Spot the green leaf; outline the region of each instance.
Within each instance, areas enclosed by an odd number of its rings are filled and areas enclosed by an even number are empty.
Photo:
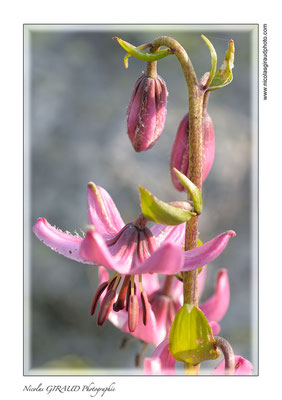
[[[189,180],[187,176],[183,174],[175,168],[174,167],[174,171],[179,181],[187,190],[190,196],[192,201],[193,201],[194,209],[198,215],[201,214],[203,205],[202,202],[202,196],[200,191],[196,185],[191,181]]]
[[[131,55],[138,59],[149,62],[159,60],[167,56],[172,54],[171,50],[168,48],[159,50],[155,52],[145,51],[141,49],[145,48],[150,46],[148,45],[143,45],[136,47],[133,45],[117,37],[113,37],[113,39],[116,39],[123,49],[127,51],[128,54],[126,55],[124,60],[125,68],[129,67],[128,66],[128,59]]]
[[[218,358],[220,353],[215,344],[215,341],[212,334],[212,330],[203,312],[198,307],[188,304],[184,304],[177,314],[170,329],[169,338],[169,351],[176,360],[189,363],[195,365],[203,361]]]
[[[233,40],[230,40],[229,43],[228,48],[226,52],[224,61],[220,68],[213,79],[208,89],[209,91],[224,87],[228,85],[233,79],[232,68],[233,70],[234,64],[234,58],[235,48]]]
[[[205,87],[209,87],[209,86],[212,81],[214,77],[216,72],[217,62],[217,55],[215,50],[211,42],[203,35],[201,35],[202,39],[204,40],[208,47],[210,51],[211,57],[211,66],[208,80],[205,85]]]
[[[158,199],[151,193],[146,189],[141,186],[139,186],[141,205],[142,212],[146,219],[157,223],[169,225],[177,225],[187,221],[191,218],[197,214],[168,204]]]

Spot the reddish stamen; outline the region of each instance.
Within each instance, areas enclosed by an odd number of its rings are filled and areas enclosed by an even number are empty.
[[[150,306],[147,295],[143,290],[141,293],[142,310],[143,322],[143,324],[146,326],[148,322],[149,310],[149,306]]]
[[[126,311],[128,311],[129,305],[129,299],[131,292],[131,282],[129,282],[127,290],[126,299]],[[136,294],[136,285],[134,281],[134,294]]]
[[[97,324],[100,326],[104,325],[104,324],[106,321],[111,310],[113,304],[115,300],[116,294],[116,290],[112,289],[110,289],[106,294],[104,298],[100,307],[99,314],[98,312]]]
[[[91,313],[90,311],[91,316],[94,315],[97,305],[101,295],[108,285],[108,282],[102,282],[104,283],[100,284],[94,295],[92,302],[91,309]]]
[[[114,311],[117,312],[123,309],[124,307],[125,298],[127,293],[128,285],[130,279],[130,275],[127,275],[124,279],[122,286],[120,290],[118,298],[116,302],[114,303],[113,308]]]
[[[113,288],[114,284],[116,288],[119,284],[120,279],[121,279],[120,275],[118,275],[114,277],[109,284],[108,287],[107,291],[108,291]],[[118,283],[117,281],[118,279]]]
[[[130,295],[129,299],[128,316],[128,327],[130,332],[134,332],[136,329],[138,323],[139,311],[138,299],[136,295],[134,294],[135,295]]]

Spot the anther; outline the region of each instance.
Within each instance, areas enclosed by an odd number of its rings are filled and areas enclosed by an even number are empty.
[[[143,290],[141,293],[142,312],[143,320],[143,324],[146,326],[148,322],[149,310],[149,306],[150,306],[147,295]]]
[[[138,324],[139,310],[138,299],[136,295],[134,293],[133,295],[131,294],[129,298],[128,317],[128,327],[130,332],[134,332],[135,331]]]
[[[91,316],[94,315],[98,302],[101,296],[101,295],[104,291],[108,285],[108,282],[106,281],[99,285],[99,286],[94,295],[92,302],[91,309],[91,313],[90,311]]]
[[[124,304],[127,291],[129,282],[130,280],[130,275],[126,275],[128,276],[125,276],[122,286],[120,290],[119,295],[116,302],[114,303],[113,308],[114,311],[117,312],[123,309],[124,308]]]
[[[100,307],[99,314],[98,312],[97,324],[100,326],[104,325],[104,324],[106,321],[111,310],[113,304],[115,300],[116,294],[116,290],[112,289],[110,289],[106,294],[104,298]]]

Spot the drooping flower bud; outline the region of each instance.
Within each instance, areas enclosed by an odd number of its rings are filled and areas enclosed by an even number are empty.
[[[187,113],[180,122],[172,150],[170,161],[170,167],[172,180],[174,185],[177,190],[181,191],[185,190],[179,181],[173,170],[175,168],[188,177],[189,171],[189,114]],[[215,144],[214,132],[212,120],[208,113],[204,113],[202,119],[202,127],[203,149],[203,170],[202,181],[204,182],[208,175],[214,160]]]
[[[166,115],[167,91],[166,85],[162,77],[158,75],[154,78],[148,77],[143,73],[136,82],[127,110],[127,127],[129,137],[136,152],[147,150],[153,146],[163,131]]]

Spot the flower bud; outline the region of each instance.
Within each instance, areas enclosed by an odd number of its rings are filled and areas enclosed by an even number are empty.
[[[170,161],[170,167],[172,180],[176,189],[183,192],[185,189],[180,183],[172,168],[175,168],[188,177],[189,171],[189,114],[187,113],[180,122],[172,150]],[[202,181],[204,182],[208,175],[214,160],[215,144],[214,132],[212,120],[207,112],[202,117],[202,127],[203,149],[203,170]]]
[[[152,147],[163,131],[166,115],[167,91],[166,85],[163,79],[158,74],[156,78],[149,78],[143,73],[136,82],[127,110],[127,127],[129,137],[136,152],[144,151]]]

